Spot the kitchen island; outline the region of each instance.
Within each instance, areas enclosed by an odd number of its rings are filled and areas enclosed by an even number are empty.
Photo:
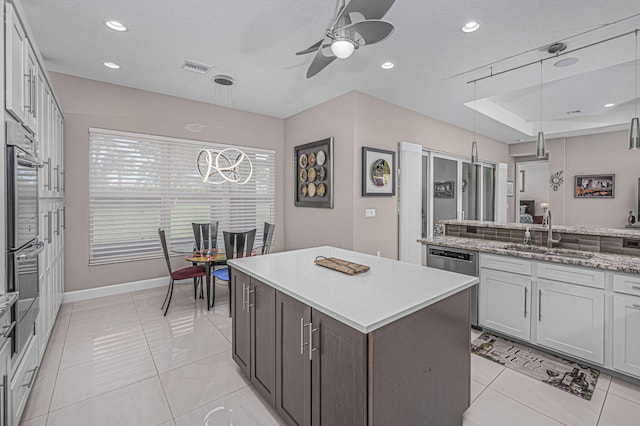
[[[459,425],[470,402],[470,319],[469,288],[478,282],[477,278],[331,247],[319,247],[228,261],[232,271],[233,358],[258,392],[272,404],[285,421],[291,424],[362,425],[412,424],[419,425]],[[314,265],[317,256],[334,257],[369,266],[369,272],[352,276]]]

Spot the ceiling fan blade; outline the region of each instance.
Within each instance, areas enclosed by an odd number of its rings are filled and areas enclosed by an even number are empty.
[[[351,0],[341,12],[342,16],[355,12],[361,13],[365,19],[381,19],[385,15],[395,2],[395,0]]]
[[[367,45],[379,42],[387,38],[394,30],[394,26],[388,22],[380,20],[364,20],[341,28],[341,30],[352,30],[358,33],[364,40]]]
[[[306,78],[308,79],[316,75],[328,65],[337,58],[334,56],[328,56],[324,55],[321,46],[318,50],[307,71]]]
[[[303,55],[317,51],[317,50],[320,46],[322,44],[323,40],[319,40],[319,41],[315,43],[311,46],[305,49],[295,53],[297,54],[295,55]]]

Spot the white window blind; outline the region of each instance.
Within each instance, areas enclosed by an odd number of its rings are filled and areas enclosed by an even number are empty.
[[[264,222],[275,223],[275,151],[245,147],[237,147],[248,155],[253,164],[253,176],[247,184],[226,183],[218,185],[203,183],[195,168],[196,156],[201,149],[222,150],[231,146],[222,144],[154,136],[90,128],[90,230],[90,265],[154,258],[162,256],[157,229],[162,227],[166,232],[168,245],[187,245],[194,242],[192,224],[219,221],[218,246],[223,248],[222,231],[239,232],[257,228],[255,246],[261,246]]]

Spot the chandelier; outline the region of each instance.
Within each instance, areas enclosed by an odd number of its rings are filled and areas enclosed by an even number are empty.
[[[240,150],[235,148],[228,148],[220,151],[216,151],[204,149],[197,154],[196,161],[196,169],[203,182],[216,185],[228,182],[243,185],[250,181],[253,171],[253,166],[247,154]],[[203,155],[206,166],[206,172],[202,171]]]

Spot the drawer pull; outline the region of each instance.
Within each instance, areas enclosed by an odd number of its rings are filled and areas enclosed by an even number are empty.
[[[640,290],[640,285],[632,285],[631,287],[634,289],[639,290]]]
[[[30,388],[33,384],[34,381],[36,377],[39,366],[37,364],[36,367],[34,369],[26,371],[29,372],[33,372],[28,383],[22,385],[23,387],[27,387]]]

